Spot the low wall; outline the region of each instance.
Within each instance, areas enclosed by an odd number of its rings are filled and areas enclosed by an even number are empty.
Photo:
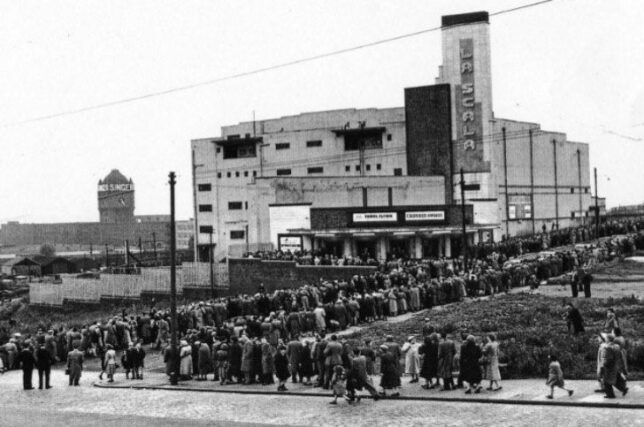
[[[378,269],[372,266],[324,266],[298,265],[292,261],[272,261],[244,258],[231,258],[228,263],[230,283],[229,294],[253,294],[257,292],[259,284],[263,283],[266,290],[270,292],[277,289],[290,288],[297,288],[308,283],[316,283],[322,278],[328,280],[348,280],[355,275],[370,275]]]

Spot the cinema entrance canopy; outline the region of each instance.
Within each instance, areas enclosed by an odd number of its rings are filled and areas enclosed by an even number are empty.
[[[285,233],[280,233],[276,236],[278,248],[282,250],[312,249],[338,256],[367,256],[378,259],[384,259],[398,256],[416,258],[450,256],[457,256],[461,253],[462,219],[460,206],[418,205],[419,206],[358,208],[354,207],[334,208],[309,208],[310,227],[287,228]],[[491,228],[472,225],[472,205],[466,205],[466,230],[470,244],[488,238],[483,234],[491,232]],[[272,209],[271,218],[277,212]]]

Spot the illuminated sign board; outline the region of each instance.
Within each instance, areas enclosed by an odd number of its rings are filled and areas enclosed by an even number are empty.
[[[134,185],[132,184],[103,184],[98,186],[98,191],[107,192],[112,192],[121,191],[119,192],[128,191],[134,191]]]
[[[460,114],[461,124],[461,132],[464,150],[475,150],[476,146],[477,130],[477,125],[481,118],[476,116],[475,105],[474,76],[474,68],[473,45],[472,39],[461,40],[460,47],[461,96],[461,103],[462,113]]]
[[[405,222],[422,221],[445,221],[445,211],[415,211],[413,212],[405,212]]]
[[[383,222],[397,222],[398,217],[396,212],[376,212],[372,213],[353,213],[353,223]]]

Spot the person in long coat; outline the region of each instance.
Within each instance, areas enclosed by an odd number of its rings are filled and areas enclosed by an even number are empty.
[[[401,385],[400,375],[398,366],[400,361],[389,351],[388,345],[383,345],[380,347],[381,367],[381,373],[382,373],[380,385],[383,389],[382,395],[386,395],[387,390],[398,389]],[[396,391],[391,396],[398,396],[400,392]]]
[[[84,356],[82,352],[78,350],[78,344],[73,344],[74,349],[67,354],[67,369],[69,373],[69,386],[78,386],[82,371],[83,367]]]
[[[289,368],[289,363],[288,359],[286,355],[286,346],[280,346],[274,358],[275,372],[279,382],[277,390],[280,391],[287,391],[285,384],[290,375]]]
[[[211,363],[210,350],[209,345],[205,343],[201,343],[198,351],[199,355],[198,360],[198,379],[203,381],[207,380],[207,374],[212,370]]]
[[[253,369],[253,355],[254,345],[252,341],[245,336],[242,341],[243,342],[241,364],[241,371],[244,376],[244,384],[251,384],[251,376]]]
[[[228,382],[232,382],[232,378],[234,377],[238,383],[242,382],[240,370],[243,350],[241,346],[238,341],[237,337],[231,337],[231,343],[228,350],[228,369],[227,378]]]
[[[180,353],[179,351],[180,364],[179,375],[181,380],[187,380],[192,379],[193,368],[192,363],[192,349],[186,340],[182,340],[180,344],[181,344]]]
[[[274,383],[273,375],[274,369],[274,361],[272,348],[270,344],[264,336],[261,341],[261,346],[262,356],[261,360],[262,366],[262,374],[261,381],[262,385],[268,385]]]
[[[494,334],[490,334],[487,339],[487,343],[483,349],[483,354],[485,358],[485,379],[490,381],[489,387],[486,389],[492,391],[496,391],[501,389],[500,382],[501,378],[499,368],[499,346]],[[493,387],[494,384],[497,387]]]
[[[313,375],[313,369],[312,350],[311,341],[304,341],[304,346],[300,355],[300,368],[299,373],[301,377],[306,380],[302,383],[305,385],[312,385],[311,378]]]
[[[425,337],[423,345],[419,349],[419,354],[423,356],[420,376],[424,378],[426,382],[421,388],[427,389],[431,389],[439,384],[438,377],[438,337],[436,333],[431,333],[430,335]],[[434,378],[436,378],[436,383],[432,383]]]
[[[452,375],[454,357],[456,353],[455,343],[445,334],[441,334],[443,341],[439,344],[438,353],[438,376],[443,379],[443,387],[440,391],[445,391],[453,389],[453,373]]]
[[[23,386],[24,390],[30,390],[34,388],[32,385],[32,377],[33,371],[36,361],[33,354],[30,343],[25,343],[25,346],[18,354],[16,362],[19,364],[23,372]]]
[[[461,346],[460,359],[460,374],[462,381],[466,382],[468,387],[464,393],[469,394],[474,390],[475,393],[480,393],[481,389],[480,385],[482,378],[481,370],[479,362],[482,356],[482,351],[475,341],[475,336],[469,335]]]
[[[416,341],[416,339],[414,336],[410,336],[407,342],[403,344],[401,350],[404,355],[405,353],[405,373],[412,377],[410,383],[415,383],[419,381],[420,366],[418,348],[419,350],[419,345]]]

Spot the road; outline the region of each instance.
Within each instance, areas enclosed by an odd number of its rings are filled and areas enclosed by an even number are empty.
[[[430,424],[444,426],[474,425],[479,426],[585,426],[592,425],[631,426],[644,425],[644,411],[638,410],[499,405],[449,402],[387,401],[374,402],[369,399],[353,406],[342,402],[336,406],[329,405],[330,398],[283,396],[266,396],[153,390],[105,389],[92,387],[96,373],[89,373],[82,378],[81,387],[68,387],[62,370],[52,372],[53,390],[21,390],[21,371],[12,371],[0,376],[0,405],[1,411],[0,426],[86,426],[90,423],[109,426],[140,425],[170,426],[189,425],[242,426],[267,425],[310,426],[422,426]]]

